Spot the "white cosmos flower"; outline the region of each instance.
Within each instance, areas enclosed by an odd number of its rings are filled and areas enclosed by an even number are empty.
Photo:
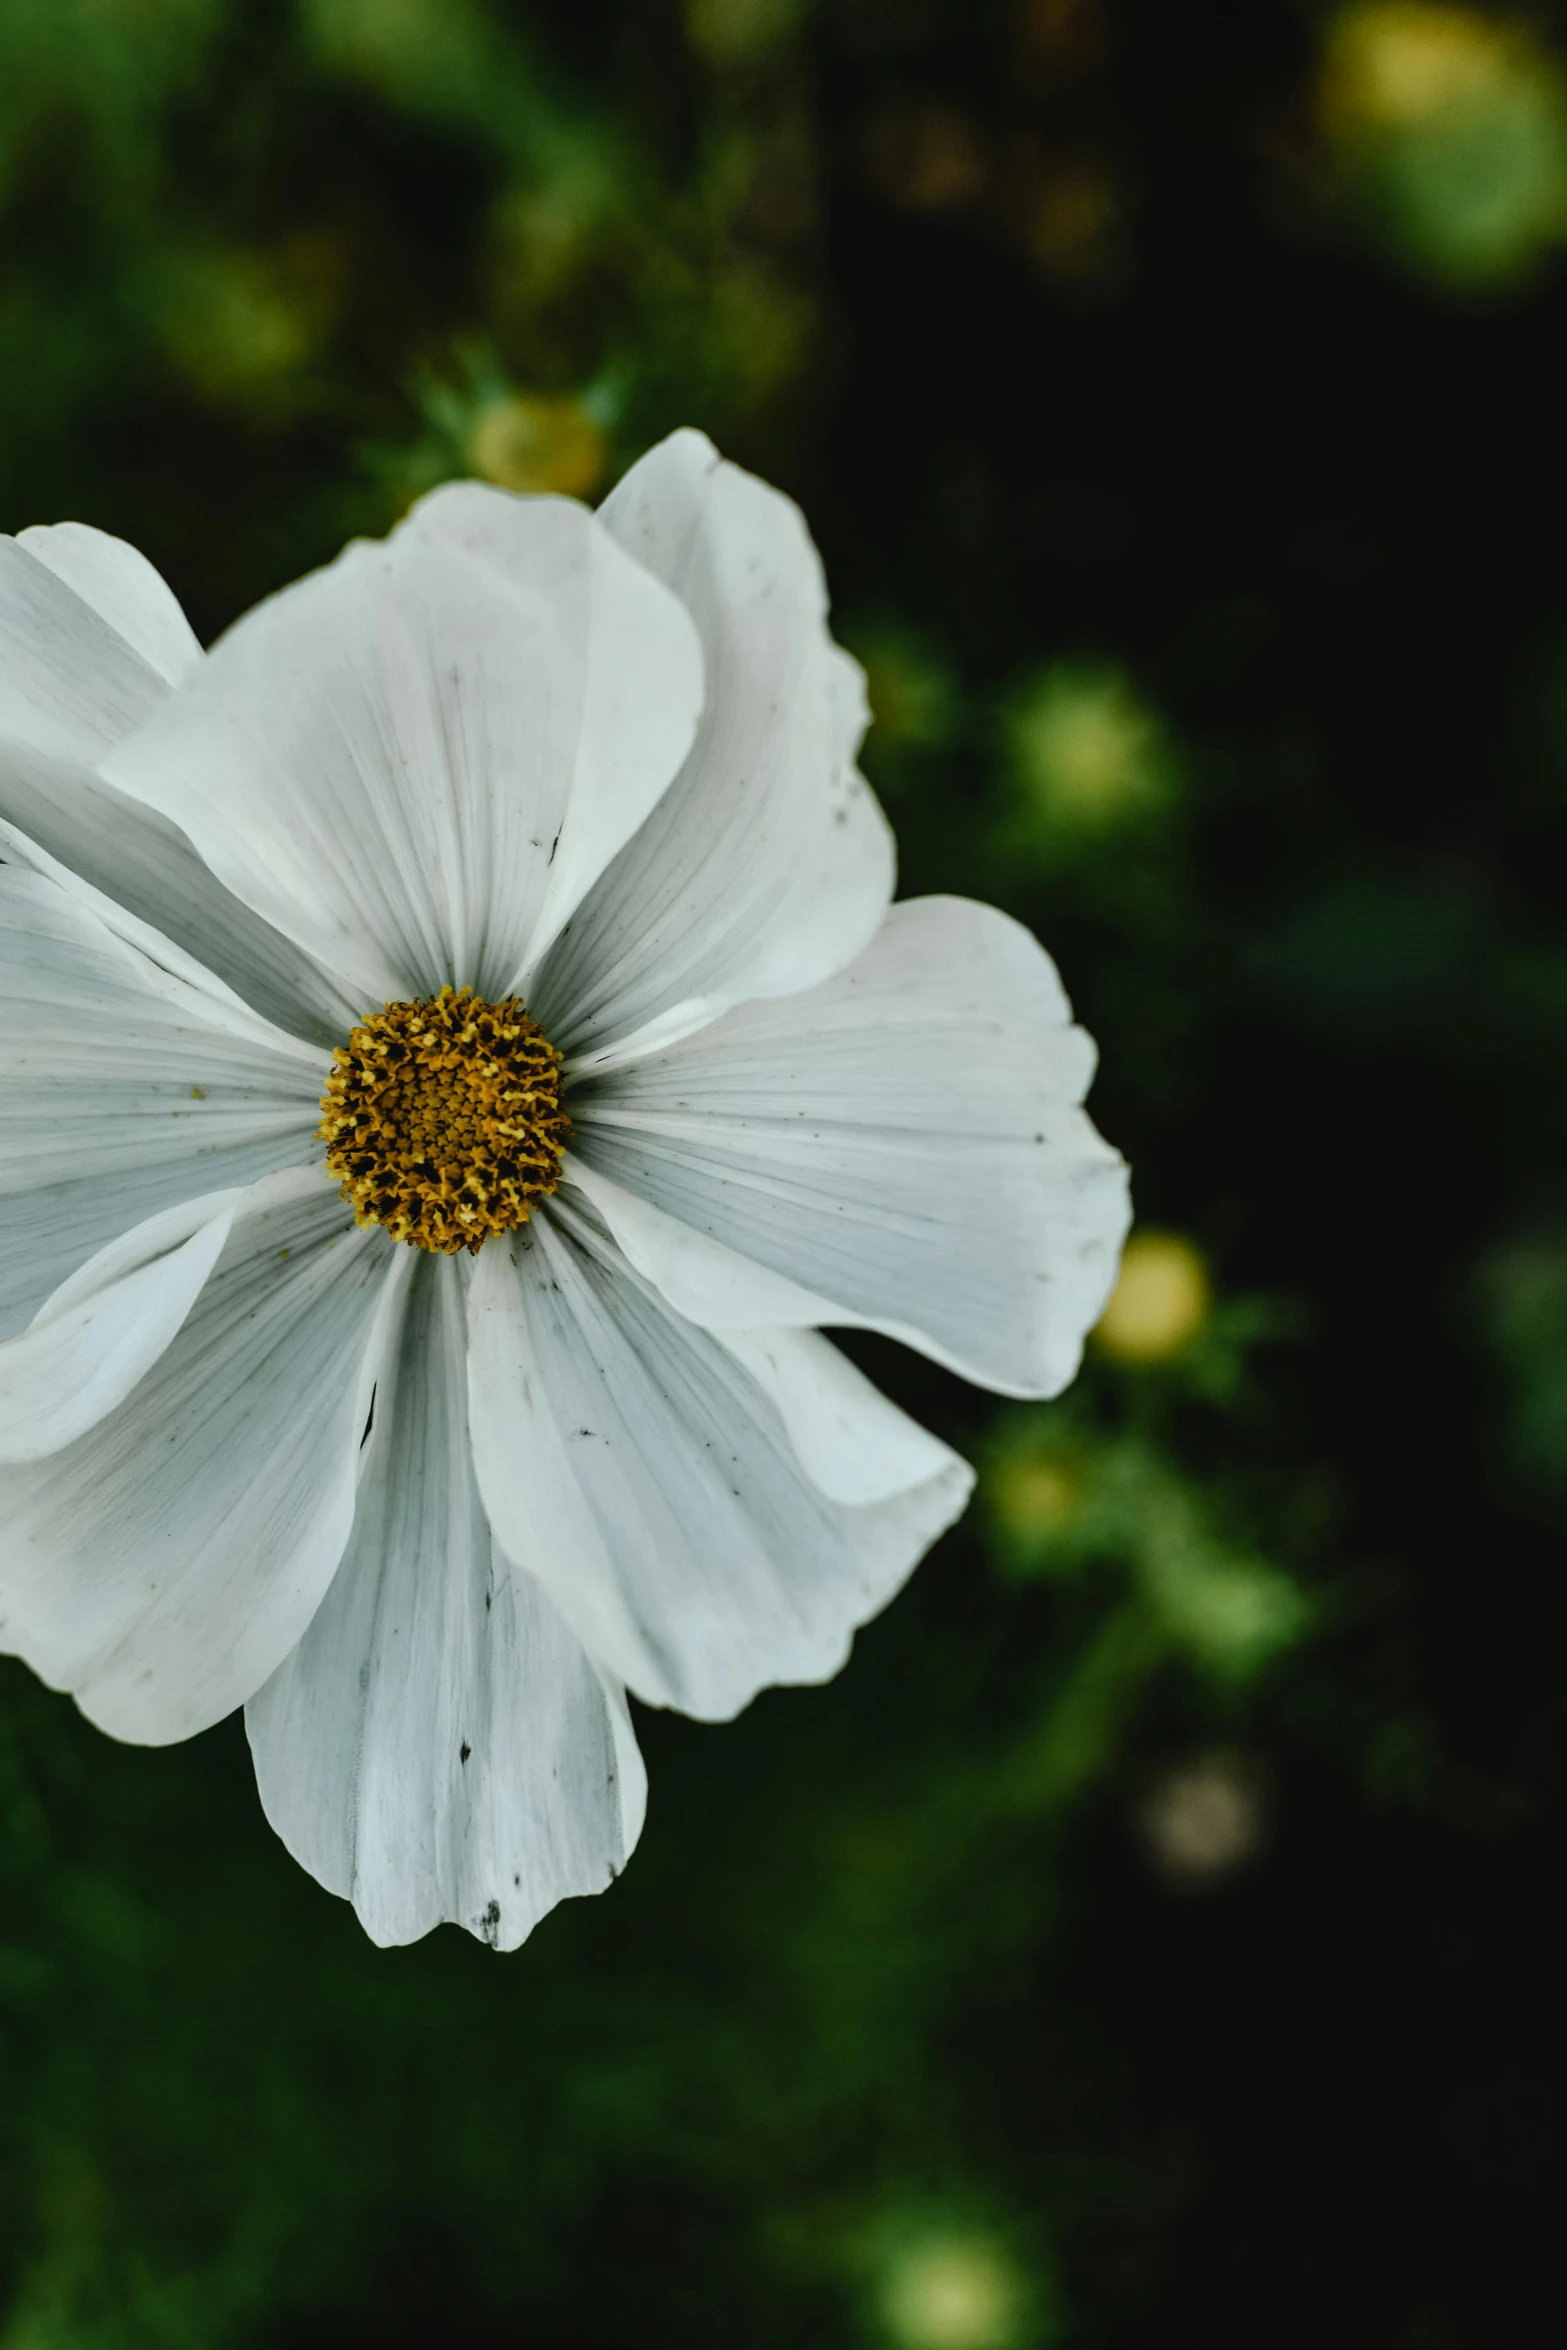
[[[165,583],[132,548],[75,524],[0,543],[0,1641],[122,1740],[178,1741],[244,1705],[264,1808],[290,1850],[389,1944],[451,1919],[509,1948],[562,1896],[601,1889],[637,1841],[646,1788],[624,1695],[722,1720],[768,1683],[821,1681],[968,1498],[968,1466],[887,1402],[819,1332],[824,1324],[881,1330],[1007,1395],[1058,1392],[1108,1292],[1127,1217],[1125,1170],[1080,1109],[1094,1056],[1034,938],[996,910],[942,896],[892,906],[892,840],[853,762],[866,717],[859,670],[829,639],[821,568],[796,508],[683,432],[644,458],[601,509],[458,484],[248,615],[204,657]]]

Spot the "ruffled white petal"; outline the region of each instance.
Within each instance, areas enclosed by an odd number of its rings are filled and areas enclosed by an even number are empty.
[[[65,1276],[131,1226],[197,1195],[247,1184],[267,1173],[320,1155],[313,1137],[328,1065],[323,1052],[273,1030],[241,1008],[207,997],[110,932],[84,904],[48,880],[9,866],[0,871],[0,1337],[19,1332]]]
[[[478,1259],[470,1295],[470,1410],[478,1480],[499,1544],[538,1579],[587,1650],[639,1696],[710,1720],[729,1717],[766,1683],[821,1681],[842,1665],[855,1627],[877,1612],[965,1503],[971,1480],[965,1463],[906,1424],[880,1396],[869,1406],[849,1373],[817,1404],[799,1392],[810,1373],[785,1333],[767,1365],[768,1334],[753,1334],[734,1351],[672,1314],[610,1244],[558,1200],[512,1241],[490,1241]],[[842,1461],[858,1440],[868,1456],[860,1490],[877,1497],[846,1504],[813,1483],[791,1438],[792,1427],[817,1465]]]
[[[49,1298],[25,1334],[0,1346],[0,1462],[30,1462],[64,1448],[121,1404],[176,1337],[229,1236],[234,1208],[243,1195],[231,1190],[164,1212],[97,1255]]]
[[[164,813],[185,831],[226,886],[369,1002],[428,995],[449,983],[503,996],[653,805],[686,755],[701,704],[701,654],[690,620],[670,593],[626,556],[586,510],[560,498],[520,499],[467,484],[433,494],[383,544],[351,546],[335,564],[261,605],[219,641],[196,676],[106,760],[108,780]]]
[[[770,1327],[751,1330],[729,1329],[714,1334],[770,1398],[807,1478],[831,1500],[857,1507],[887,1501],[937,1481],[950,1480],[963,1491],[953,1515],[960,1512],[972,1484],[972,1472],[942,1443],[892,1403],[833,1345],[813,1328]]]
[[[1052,1395],[1067,1384],[1110,1289],[1129,1217],[1126,1170],[1079,1107],[1094,1067],[1093,1045],[1074,1027],[1053,966],[1028,931],[997,911],[957,899],[927,899],[893,907],[872,946],[845,972],[804,996],[740,1007],[687,1041],[599,1080],[571,1103],[577,1144],[569,1170],[632,1260],[684,1316],[722,1330],[779,1322],[876,1326],[1002,1393]]]
[[[67,523],[0,541],[0,858],[49,875],[119,930],[178,968],[192,956],[270,1020],[300,1035],[338,1038],[360,1013],[297,947],[225,890],[173,823],[107,785],[94,771],[98,760],[200,666],[201,651],[171,591],[135,549],[84,526]]]
[[[453,1259],[416,1260],[399,1345],[378,1389],[351,1542],[331,1589],[300,1644],[245,1709],[263,1807],[290,1851],[329,1889],[350,1899],[374,1941],[405,1944],[450,1919],[498,1948],[513,1949],[562,1897],[600,1891],[624,1864],[641,1830],[646,1782],[621,1691],[601,1678],[533,1578],[514,1571],[494,1547],[474,1481],[468,1434],[462,1275]]]
[[[203,652],[175,596],[147,558],[124,541],[78,522],[24,529],[16,540],[34,559],[47,567],[168,685],[183,683],[200,665]]]
[[[682,772],[636,837],[592,891],[539,973],[534,1006],[552,1039],[580,1061],[620,1049],[653,1022],[693,1027],[739,999],[785,994],[814,984],[850,960],[870,938],[893,891],[893,844],[883,816],[852,762],[866,722],[862,676],[828,636],[822,567],[794,503],[719,458],[700,433],[678,432],[635,466],[601,510],[603,523],[638,560],[679,595],[700,630],[708,684],[703,721]]]
[[[360,1231],[320,1170],[297,1170],[259,1183],[240,1204],[218,1263],[176,1337],[126,1400],[80,1440],[30,1465],[0,1467],[0,1650],[18,1654],[52,1686],[74,1692],[87,1717],[116,1736],[145,1744],[184,1739],[249,1698],[297,1643],[322,1599],[350,1535],[359,1452],[388,1316],[408,1259],[381,1231]]]

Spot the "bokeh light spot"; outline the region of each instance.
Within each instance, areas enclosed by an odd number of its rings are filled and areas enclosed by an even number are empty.
[[[1181,1351],[1201,1329],[1211,1307],[1211,1285],[1205,1262],[1194,1246],[1180,1235],[1151,1232],[1133,1236],[1125,1250],[1118,1284],[1093,1334],[1099,1349],[1124,1363],[1142,1365],[1166,1361]]]
[[[1059,830],[1101,834],[1165,803],[1171,795],[1175,766],[1163,726],[1120,667],[1102,664],[1060,663],[1042,672],[1013,708],[1009,732],[1013,764],[1035,815]]]
[[[967,114],[939,100],[903,100],[891,102],[872,115],[865,132],[866,169],[873,184],[886,200],[913,213],[939,213],[965,206],[984,192],[991,178],[991,163],[984,136]]]
[[[1065,1531],[1079,1511],[1081,1499],[1080,1479],[1061,1461],[1022,1453],[1006,1453],[996,1463],[990,1478],[989,1502],[1006,1533],[1023,1542],[1037,1542]]]
[[[865,672],[866,692],[878,749],[907,746],[918,749],[940,746],[951,737],[957,718],[957,690],[949,669],[926,648],[914,632],[893,625],[850,634],[850,646]]]
[[[1152,1790],[1142,1809],[1140,1822],[1150,1853],[1163,1874],[1176,1883],[1196,1886],[1216,1881],[1254,1857],[1263,1843],[1265,1822],[1261,1796],[1252,1776],[1234,1755],[1218,1753],[1201,1756],[1169,1772]]]
[[[1338,195],[1394,256],[1428,279],[1456,286],[1500,285],[1527,276],[1547,251],[1567,238],[1567,84],[1559,64],[1529,26],[1437,0],[1359,0],[1337,12],[1329,26],[1315,105]]]
[[[978,2234],[931,2236],[906,2246],[889,2261],[882,2297],[882,2316],[888,2336],[902,2350],[1009,2350],[1022,2342],[1023,2284],[1013,2261],[996,2242]]]

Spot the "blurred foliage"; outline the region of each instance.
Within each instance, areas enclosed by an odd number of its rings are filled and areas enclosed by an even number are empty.
[[[1140,1226],[1077,1385],[1056,1404],[999,1404],[874,1340],[854,1342],[873,1374],[981,1465],[977,1504],[826,1690],[771,1693],[725,1730],[643,1716],[653,1800],[642,1849],[610,1896],[565,1908],[504,1964],[454,1932],[379,1954],[264,1829],[238,1724],[166,1753],[115,1748],[12,1665],[0,1674],[0,2350],[292,2350],[403,2342],[973,2350],[1529,2340],[1554,2291],[1540,2043],[1555,2006],[1544,1893],[1558,1862],[1567,1468],[1567,629],[1557,377],[1567,145],[1560,9],[1046,0],[0,0],[0,523],[80,516],[144,545],[206,633],[449,476],[594,497],[659,433],[694,421],[805,504],[876,714],[864,761],[898,828],[903,886],[993,897],[1045,938],[1102,1053],[1093,1112],[1133,1162]]]

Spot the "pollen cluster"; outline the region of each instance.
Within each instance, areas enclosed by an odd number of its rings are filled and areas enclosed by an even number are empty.
[[[555,1191],[570,1125],[562,1107],[562,1060],[516,998],[491,1005],[468,989],[445,988],[431,1000],[392,1003],[352,1030],[347,1043],[335,1052],[318,1134],[327,1144],[327,1163],[362,1224],[380,1222],[400,1241],[441,1253],[477,1252],[486,1237],[527,1221],[532,1201]]]

